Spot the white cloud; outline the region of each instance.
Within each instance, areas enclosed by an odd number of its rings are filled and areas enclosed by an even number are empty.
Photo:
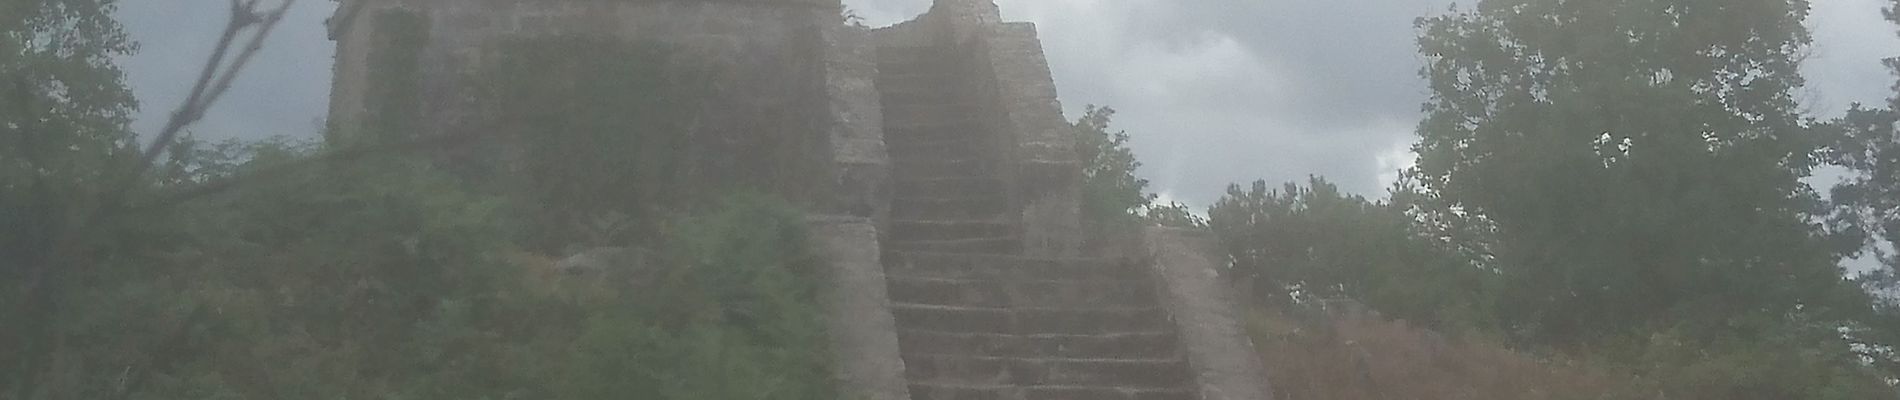
[[[1823,115],[1837,115],[1854,103],[1878,105],[1894,93],[1889,89],[1894,81],[1880,59],[1900,56],[1900,35],[1895,35],[1896,26],[1884,19],[1881,10],[1892,3],[1885,0],[1816,0],[1809,24],[1814,33],[1815,41],[1808,63],[1803,66],[1803,72],[1809,79],[1810,86],[1801,98],[1811,111]]]

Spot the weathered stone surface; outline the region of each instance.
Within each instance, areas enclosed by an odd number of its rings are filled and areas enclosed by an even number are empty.
[[[1154,274],[1161,282],[1163,304],[1177,325],[1189,360],[1198,378],[1203,400],[1271,400],[1271,392],[1263,364],[1241,324],[1240,308],[1231,289],[1220,280],[1216,262],[1211,256],[1217,254],[1214,239],[1206,233],[1171,228],[1151,227],[1144,230],[1144,242],[1152,255]]]
[[[559,272],[572,275],[591,274],[596,274],[618,269],[626,270],[636,276],[643,276],[646,269],[650,268],[647,251],[624,247],[600,247],[582,250],[556,262],[555,269]]]
[[[418,55],[417,136],[481,133],[491,122],[471,78],[495,57],[496,43],[522,38],[581,37],[660,43],[673,49],[665,63],[712,77],[693,139],[712,147],[711,163],[743,163],[761,150],[791,150],[795,158],[823,166],[808,179],[770,180],[768,187],[824,215],[809,222],[818,253],[829,259],[823,300],[838,368],[837,378],[845,398],[876,400],[933,399],[1267,399],[1263,372],[1239,326],[1231,300],[1214,277],[1203,239],[1175,231],[1152,230],[1118,248],[1082,249],[1081,168],[1034,25],[1004,22],[993,0],[937,0],[930,12],[911,21],[873,31],[844,25],[838,0],[343,0],[331,25],[338,48],[331,121],[336,127],[357,127],[367,116],[373,26],[360,21],[381,11],[400,10],[423,17],[428,39]],[[562,260],[566,271],[604,270],[613,248]],[[759,179],[754,176],[717,176],[723,185]],[[786,171],[756,170],[763,177]]]
[[[1079,204],[1081,169],[1075,153],[1073,136],[1068,134],[1049,69],[1032,23],[1003,23],[995,3],[988,0],[939,0],[928,13],[912,21],[874,31],[880,48],[880,79],[887,133],[900,175],[909,157],[942,156],[948,150],[972,154],[961,161],[980,163],[991,168],[969,173],[1002,182],[997,191],[1008,199],[1009,217],[1022,225],[1019,249],[1029,256],[1068,257],[1079,255],[1082,240]],[[909,194],[901,182],[896,194],[901,198]],[[913,151],[909,143],[932,143]],[[940,193],[927,193],[926,197],[945,197]],[[959,192],[973,194],[980,190],[964,189]],[[919,153],[906,158],[905,152]]]
[[[821,295],[826,309],[826,320],[837,365],[836,375],[845,398],[872,400],[909,400],[910,396],[905,376],[905,365],[900,358],[895,320],[892,316],[876,227],[869,218],[822,217],[813,219],[810,230],[820,253],[828,261],[826,275],[830,278]]]
[[[829,135],[833,160],[837,165],[833,177],[833,206],[831,212],[870,218],[881,222],[888,217],[891,198],[888,183],[891,165],[884,135],[882,109],[876,84],[876,49],[868,30],[838,24],[825,31],[826,90],[831,119]]]
[[[703,97],[685,106],[695,111],[689,136],[697,165],[692,172],[715,175],[694,178],[757,186],[823,211],[862,216],[881,216],[887,160],[884,155],[868,37],[845,28],[837,0],[683,0],[661,1],[539,0],[401,0],[344,2],[332,24],[339,47],[331,121],[346,131],[362,125],[371,93],[367,53],[376,36],[372,17],[395,10],[419,15],[427,25],[427,44],[419,50],[415,124],[414,137],[479,135],[496,129],[495,114],[480,102],[482,86],[475,80],[503,42],[537,38],[584,38],[658,44],[670,50],[664,62],[670,69],[708,78]]]

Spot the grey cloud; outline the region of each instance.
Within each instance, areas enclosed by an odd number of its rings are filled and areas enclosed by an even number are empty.
[[[1155,181],[1156,188],[1196,206],[1212,203],[1228,183],[1266,179],[1272,182],[1303,180],[1309,174],[1325,175],[1350,190],[1377,196],[1393,170],[1400,167],[1425,95],[1413,49],[1413,19],[1445,11],[1448,0],[999,0],[1008,19],[1038,22],[1065,105],[1073,117],[1084,104],[1112,105],[1121,110],[1117,126],[1134,134],[1134,148],[1147,164],[1142,173]],[[247,76],[197,131],[211,138],[313,134],[326,109],[332,50],[321,25],[333,2],[310,0],[303,3]],[[1874,103],[1887,96],[1892,79],[1877,60],[1900,53],[1893,26],[1877,15],[1884,0],[1815,0],[1816,52],[1808,67],[1816,113],[1828,114],[1852,102]],[[161,123],[166,109],[177,102],[223,19],[223,2],[196,0],[125,1],[121,14],[131,32],[145,45],[143,53],[125,60],[132,84],[146,105],[138,126],[144,130]],[[926,11],[929,0],[846,0],[872,26],[897,22]]]
[[[1424,94],[1413,49],[1414,19],[1444,10],[1448,3],[1440,0],[1374,0],[1346,2],[1206,0],[1194,2],[1141,0],[1137,1],[1018,1],[1003,4],[1040,24],[1065,101],[1072,105],[1091,103],[1114,105],[1122,111],[1119,125],[1134,134],[1133,146],[1148,166],[1143,173],[1155,181],[1156,188],[1194,206],[1212,203],[1228,184],[1263,179],[1273,182],[1304,180],[1307,175],[1323,175],[1353,191],[1377,195],[1405,157],[1390,154],[1406,149]]]

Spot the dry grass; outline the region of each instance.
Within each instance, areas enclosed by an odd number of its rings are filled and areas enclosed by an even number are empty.
[[[1318,314],[1295,318],[1284,313],[1260,311],[1248,323],[1263,356],[1278,400],[1420,399],[1503,400],[1582,399],[1627,399],[1658,398],[1653,390],[1646,390],[1633,376],[1575,362],[1537,358],[1493,344],[1453,338],[1366,313]]]

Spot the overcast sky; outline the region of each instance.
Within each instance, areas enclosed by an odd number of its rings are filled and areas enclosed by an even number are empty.
[[[1348,190],[1376,197],[1411,157],[1407,150],[1425,93],[1413,47],[1413,19],[1445,12],[1451,0],[999,0],[1006,19],[1038,23],[1062,98],[1072,118],[1086,104],[1111,105],[1119,110],[1116,126],[1133,134],[1133,145],[1157,191],[1198,207],[1212,203],[1230,182],[1303,180],[1310,174],[1326,176]],[[321,25],[334,6],[330,1],[304,0],[246,76],[194,132],[203,138],[316,136],[326,111],[333,49]],[[154,131],[168,108],[176,105],[223,22],[223,0],[126,0],[120,15],[144,51],[124,61],[133,87],[145,105],[138,130]],[[1807,71],[1812,86],[1803,95],[1816,114],[1831,115],[1853,102],[1878,103],[1887,97],[1892,79],[1878,60],[1900,54],[1894,27],[1879,16],[1883,0],[1814,0],[1817,43]],[[845,0],[872,25],[892,24],[925,11],[930,0]]]

